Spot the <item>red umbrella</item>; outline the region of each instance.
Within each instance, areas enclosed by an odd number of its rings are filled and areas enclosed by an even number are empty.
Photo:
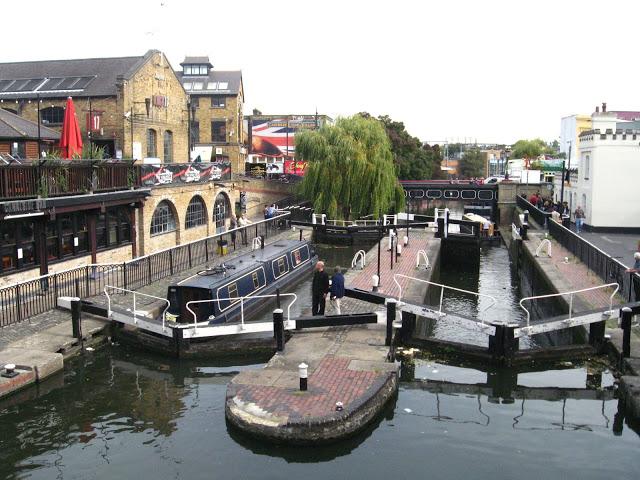
[[[83,144],[81,134],[76,116],[74,104],[71,97],[68,97],[65,112],[61,134],[60,142],[61,154],[63,158],[71,159],[73,155],[81,153]]]

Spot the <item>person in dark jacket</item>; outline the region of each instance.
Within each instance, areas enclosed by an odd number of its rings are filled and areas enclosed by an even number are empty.
[[[324,315],[326,302],[326,296],[329,291],[329,276],[324,270],[324,264],[322,261],[318,261],[315,267],[312,283],[312,315]]]
[[[337,315],[341,315],[341,298],[345,296],[344,276],[340,267],[336,266],[334,270],[334,274],[331,279],[330,296],[331,303]]]

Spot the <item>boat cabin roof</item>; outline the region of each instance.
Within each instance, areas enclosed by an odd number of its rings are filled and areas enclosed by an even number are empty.
[[[308,241],[290,240],[280,240],[271,244],[265,245],[264,249],[255,250],[226,261],[211,265],[209,267],[215,267],[223,263],[226,267],[226,276],[223,272],[204,274],[194,274],[178,282],[177,286],[212,289],[243,273],[250,271],[263,263],[270,261],[289,253],[297,248],[308,244]],[[204,267],[201,272],[207,270]]]

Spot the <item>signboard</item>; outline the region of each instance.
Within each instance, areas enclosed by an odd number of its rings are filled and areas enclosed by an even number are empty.
[[[284,173],[293,175],[304,176],[307,165],[307,162],[301,161],[284,161]]]
[[[210,162],[212,158],[213,146],[195,146],[191,151],[190,158],[191,156],[191,161],[202,162]]]
[[[133,152],[133,159],[136,160],[141,160],[142,158],[142,146],[141,142],[133,142],[132,146]]]
[[[320,121],[318,117],[314,115],[305,115],[295,116],[260,116],[251,118],[249,132],[251,149],[250,153],[270,157],[276,157],[293,156],[295,152],[295,136],[297,132],[306,129],[316,129],[320,125]]]
[[[545,172],[559,172],[563,171],[563,160],[551,159],[547,160],[536,160],[531,163],[533,168],[541,170]]]
[[[268,163],[266,169],[266,173],[269,174],[283,174],[284,172],[284,163],[282,162],[275,162],[273,163]]]
[[[217,181],[231,180],[231,166],[229,162],[217,162],[215,163],[166,164],[147,164],[141,165],[141,178],[143,186],[170,185],[196,183],[207,183]]]

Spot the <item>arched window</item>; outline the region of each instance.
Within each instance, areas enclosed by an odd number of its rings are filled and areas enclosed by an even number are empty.
[[[151,235],[157,235],[171,232],[176,230],[176,220],[173,211],[173,205],[168,201],[164,200],[159,203],[154,212],[152,218],[150,231]]]
[[[153,129],[147,129],[147,157],[153,158],[157,158],[157,132]]]
[[[64,108],[52,106],[40,110],[41,120],[42,124],[62,124],[64,117]]]
[[[231,213],[230,202],[228,197],[225,193],[221,192],[216,196],[214,204],[213,220],[214,220],[216,227],[216,231],[219,232],[224,231],[225,224],[225,220],[229,217]]]
[[[173,136],[172,132],[168,130],[164,132],[163,138],[164,162],[169,163],[173,161]]]
[[[185,229],[193,228],[202,225],[206,224],[206,209],[204,201],[201,196],[195,195],[191,200],[187,208],[185,224]]]

